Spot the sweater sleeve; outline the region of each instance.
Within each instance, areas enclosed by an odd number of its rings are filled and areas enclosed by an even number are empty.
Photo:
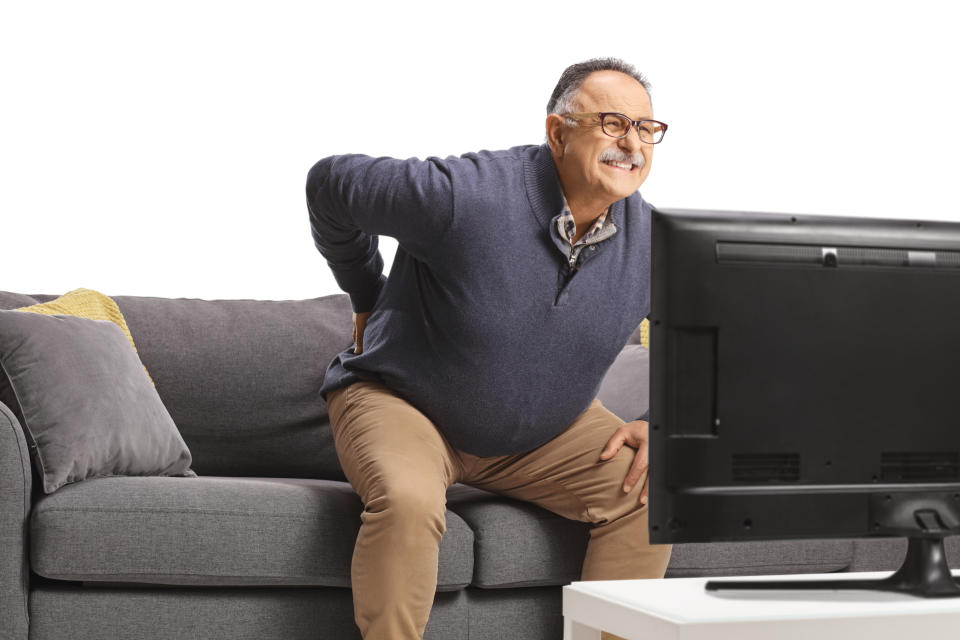
[[[415,258],[427,262],[452,222],[453,200],[450,176],[444,162],[437,158],[400,160],[386,157],[376,158],[358,154],[325,157],[313,166],[307,175],[306,196],[312,235],[316,247],[326,260],[341,290],[349,294],[354,312],[371,311],[384,284],[383,261],[378,249],[378,235],[391,236]]]

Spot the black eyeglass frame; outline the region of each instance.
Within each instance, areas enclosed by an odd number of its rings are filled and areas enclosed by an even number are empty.
[[[573,113],[557,114],[564,117],[568,117],[576,120],[580,120],[592,117],[598,117],[600,121],[601,131],[608,136],[617,139],[621,139],[627,136],[632,128],[636,128],[639,138],[641,123],[649,122],[659,124],[662,128],[662,132],[659,140],[652,142],[647,142],[640,138],[641,142],[645,144],[659,144],[663,139],[668,128],[668,124],[661,121],[650,119],[634,120],[622,113],[616,112],[581,112],[577,113]],[[623,118],[630,122],[630,125],[622,135],[618,136],[613,135],[607,132],[604,122],[605,116],[618,116]]]

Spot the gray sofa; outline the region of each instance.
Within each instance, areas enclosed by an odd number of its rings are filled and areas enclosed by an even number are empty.
[[[48,495],[38,490],[23,432],[10,409],[0,403],[0,637],[18,640],[224,638],[229,640],[360,638],[352,619],[350,560],[363,506],[345,480],[336,458],[324,403],[317,393],[327,362],[350,343],[350,306],[345,294],[300,301],[208,300],[115,296],[158,392],[190,448],[197,477],[106,477],[69,484]],[[587,538],[587,525],[562,519],[539,508],[456,484],[448,493],[447,531],[440,546],[439,587],[425,637],[435,639],[558,639],[562,636],[561,585],[577,580]],[[893,569],[902,561],[905,541],[815,541],[675,545],[667,577]],[[635,334],[605,378],[600,400],[626,420],[641,414],[646,404],[646,353]],[[0,292],[0,308],[9,309],[50,300],[56,296]]]

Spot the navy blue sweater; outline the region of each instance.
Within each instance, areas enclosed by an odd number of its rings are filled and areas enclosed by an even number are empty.
[[[564,203],[550,147],[529,145],[502,151],[469,153],[459,157],[397,160],[350,154],[317,161],[308,174],[306,189],[313,238],[342,289],[350,295],[354,311],[370,311],[359,356],[352,345],[329,363],[321,394],[361,379],[381,382],[426,414],[455,448],[479,456],[507,455],[531,451],[560,433],[591,404],[605,373],[629,337],[649,311],[650,207],[638,193],[612,204],[609,215],[618,230],[613,236],[582,251],[576,270],[568,266],[569,243],[561,237],[555,223]],[[399,244],[389,278],[382,276],[383,261],[377,248],[377,235],[394,236]]]

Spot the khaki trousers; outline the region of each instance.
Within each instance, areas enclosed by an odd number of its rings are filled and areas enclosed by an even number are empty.
[[[636,450],[625,446],[610,460],[600,461],[600,453],[611,436],[624,422],[596,400],[560,435],[532,452],[515,455],[481,458],[453,449],[425,415],[380,383],[361,381],[326,394],[337,453],[347,478],[365,505],[351,567],[355,620],[365,640],[414,640],[422,637],[434,598],[438,571],[438,547],[445,528],[445,492],[451,484],[459,482],[536,504],[569,519],[593,523],[582,571],[582,580],[659,578],[664,576],[671,552],[671,545],[649,545],[647,507],[639,502],[643,478],[628,495],[621,489]]]

